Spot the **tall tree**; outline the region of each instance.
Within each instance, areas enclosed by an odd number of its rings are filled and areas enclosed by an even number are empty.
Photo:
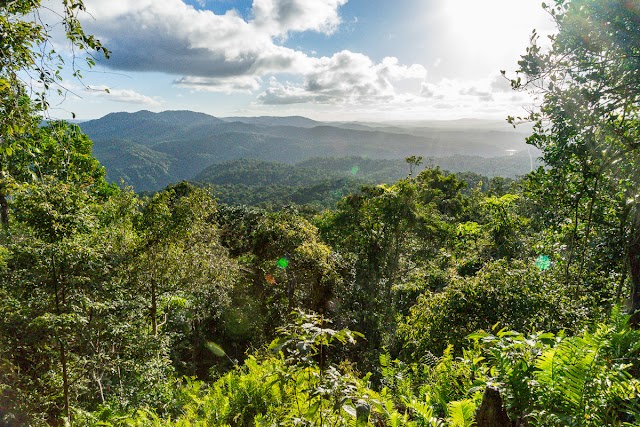
[[[37,157],[38,153],[28,144],[29,138],[23,138],[33,132],[38,123],[34,118],[35,113],[48,110],[48,97],[51,90],[56,90],[61,93],[66,89],[61,84],[63,77],[61,71],[65,62],[63,56],[55,51],[53,44],[52,26],[44,24],[40,16],[41,0],[12,0],[0,2],[0,201],[0,221],[6,229],[9,221],[8,195],[15,181],[11,173],[19,155],[26,154]],[[95,37],[84,32],[79,18],[86,9],[82,0],[62,0],[61,7],[60,22],[64,28],[66,38],[74,49],[86,52],[85,63],[88,67],[95,65],[95,54],[109,56],[109,51]],[[82,78],[82,71],[74,59],[72,69],[73,77]],[[32,88],[31,92],[36,96],[32,104],[25,87]]]
[[[399,314],[407,314],[409,306],[414,303],[416,290],[413,286],[406,286],[424,264],[437,258],[440,248],[453,236],[454,224],[463,209],[463,201],[460,191],[464,184],[456,179],[454,175],[445,175],[440,168],[423,170],[416,178],[403,179],[391,186],[363,187],[361,193],[348,196],[339,202],[335,211],[325,213],[318,221],[323,236],[350,265],[349,274],[339,295],[341,316],[351,321],[349,327],[366,333],[369,350],[374,354],[382,346],[392,347],[396,344],[394,335],[396,319]]]
[[[577,282],[581,278],[584,267],[581,260],[590,248],[607,248],[607,255],[626,260],[616,266],[623,278],[628,274],[630,287],[629,298],[632,313],[640,309],[640,177],[638,170],[640,163],[640,34],[640,6],[638,2],[618,0],[556,0],[552,5],[542,4],[556,21],[557,33],[550,37],[551,44],[548,48],[541,46],[537,33],[533,33],[530,46],[520,62],[519,76],[511,82],[515,89],[529,91],[541,98],[541,106],[528,117],[535,122],[534,133],[527,141],[542,150],[545,163],[552,168],[547,173],[548,184],[560,189],[555,200],[564,207],[571,225],[565,257],[567,271],[577,262]],[[612,234],[610,228],[618,228],[618,238],[601,239],[603,235]]]
[[[101,286],[93,287],[89,284],[107,283],[104,272],[108,247],[100,243],[92,233],[105,225],[100,216],[109,194],[117,193],[117,188],[106,183],[104,170],[91,155],[91,143],[78,127],[57,122],[45,127],[33,127],[29,135],[23,135],[24,142],[32,151],[15,151],[9,170],[15,180],[22,181],[22,185],[16,186],[14,194],[14,211],[16,222],[11,234],[0,237],[0,244],[10,249],[10,260],[7,271],[2,274],[0,292],[17,307],[5,306],[9,318],[0,325],[0,333],[5,339],[0,345],[0,353],[15,364],[24,375],[15,382],[17,390],[22,379],[31,377],[35,382],[32,387],[39,390],[46,389],[60,378],[60,395],[43,393],[43,397],[31,401],[42,401],[37,410],[46,412],[52,423],[58,420],[58,407],[66,419],[70,419],[72,399],[72,372],[79,363],[82,331],[90,330],[93,303],[99,298]],[[43,376],[43,367],[47,367],[54,380],[47,383]],[[34,349],[39,356],[26,349]],[[77,388],[82,382],[75,381]]]

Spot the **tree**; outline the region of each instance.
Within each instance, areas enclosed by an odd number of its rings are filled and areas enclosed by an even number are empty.
[[[256,208],[222,206],[218,214],[222,242],[237,259],[243,276],[233,291],[233,306],[225,315],[227,342],[238,343],[241,349],[273,339],[274,327],[284,325],[294,309],[310,310],[323,314],[331,313],[335,308],[341,282],[341,260],[333,250],[323,242],[317,228],[292,207],[285,207],[281,212],[269,212]],[[234,350],[237,356],[242,358],[242,351]]]
[[[526,118],[535,121],[534,132],[527,142],[542,150],[544,162],[551,168],[546,172],[547,186],[555,186],[559,191],[554,198],[558,207],[571,224],[564,258],[568,274],[576,261],[575,275],[578,283],[585,269],[584,262],[588,251],[606,249],[606,255],[625,260],[615,267],[622,276],[620,284],[624,285],[627,274],[630,280],[630,305],[632,313],[640,309],[640,176],[637,172],[640,161],[640,35],[640,7],[638,3],[618,0],[556,0],[552,5],[543,5],[554,19],[558,29],[557,34],[550,37],[551,47],[542,48],[535,30],[531,38],[531,44],[519,64],[518,77],[511,82],[515,89],[529,91],[541,98],[541,107]]]
[[[577,315],[578,305],[567,296],[568,292],[549,275],[542,272],[528,261],[502,259],[487,263],[476,275],[469,277],[459,277],[452,275],[446,288],[440,292],[423,292],[400,328],[400,333],[404,338],[406,347],[413,350],[415,355],[420,357],[428,352],[439,355],[451,344],[458,351],[464,346],[468,334],[480,329],[487,330],[496,325],[507,330],[549,330],[555,332],[563,329],[573,330],[581,328],[584,319]]]
[[[37,107],[41,110],[46,110],[48,106],[47,97],[50,89],[54,88],[63,92],[61,69],[65,62],[61,54],[57,53],[53,47],[52,26],[44,23],[40,16],[42,0],[12,0],[0,2],[0,30],[3,36],[0,42],[0,88],[12,88],[12,93],[19,94],[21,85],[30,86],[32,82],[41,84],[42,90],[36,91]],[[110,53],[106,47],[95,37],[84,32],[79,18],[86,10],[83,0],[61,0],[60,22],[64,28],[66,38],[74,52],[78,50],[88,52],[83,61],[89,68],[96,64],[94,54],[102,55],[108,58]],[[82,71],[73,59],[73,77],[82,78]]]
[[[406,162],[409,166],[409,176],[412,176],[414,171],[417,167],[423,163],[423,157],[421,156],[417,156],[413,155],[411,156],[406,158],[405,160]]]
[[[206,191],[182,183],[155,194],[142,210],[141,214],[136,223],[139,239],[138,247],[132,257],[130,278],[133,283],[143,296],[150,321],[151,336],[158,337],[161,326],[167,322],[167,310],[162,308],[171,306],[167,300],[172,296],[184,298],[187,293],[213,287],[223,287],[230,281],[225,275],[232,270],[225,251],[218,242],[217,228],[211,222],[216,209],[215,202]]]
[[[9,221],[9,210],[7,196],[15,180],[11,173],[22,154],[38,158],[38,154],[29,144],[31,134],[35,132],[39,122],[34,114],[48,110],[48,97],[50,90],[55,88],[59,93],[63,93],[62,79],[63,57],[53,49],[51,26],[44,24],[40,18],[41,0],[13,0],[0,2],[0,86],[0,221],[6,229]],[[110,52],[93,36],[85,33],[80,22],[80,14],[86,10],[82,0],[62,0],[61,24],[64,28],[66,37],[75,54],[76,49],[87,52],[85,62],[88,67],[95,65],[94,54],[101,54],[108,58]],[[81,79],[82,71],[77,65],[74,57],[72,76]],[[26,87],[31,88],[35,95],[35,103],[32,103],[27,93]]]
[[[444,174],[439,168],[422,170],[417,177],[401,180],[390,186],[383,185],[364,187],[361,192],[344,198],[339,202],[335,211],[325,213],[318,221],[323,236],[350,265],[344,285],[339,294],[340,317],[349,321],[348,326],[366,334],[369,351],[375,354],[383,346],[396,351],[395,329],[396,320],[399,315],[406,315],[421,289],[415,282],[425,282],[421,278],[430,268],[425,266],[432,263],[439,258],[441,248],[453,238],[455,230],[455,222],[463,210],[463,200],[460,191],[464,184],[451,175]]]

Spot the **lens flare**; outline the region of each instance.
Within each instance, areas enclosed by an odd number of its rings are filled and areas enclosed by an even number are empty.
[[[551,266],[551,261],[549,257],[545,255],[541,255],[536,259],[535,263],[536,267],[540,269],[542,271],[548,270]]]

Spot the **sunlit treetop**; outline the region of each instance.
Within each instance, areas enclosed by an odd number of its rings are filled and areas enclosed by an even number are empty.
[[[511,82],[513,88],[530,92],[538,97],[541,105],[526,118],[534,122],[534,133],[526,141],[542,150],[543,160],[549,168],[545,172],[550,184],[561,189],[564,204],[577,210],[582,199],[588,202],[588,213],[584,221],[587,225],[587,238],[592,238],[591,230],[596,206],[606,199],[615,200],[615,207],[609,213],[623,231],[617,242],[611,239],[606,243],[611,251],[623,249],[631,284],[630,301],[631,313],[640,309],[640,176],[637,172],[640,164],[640,33],[640,3],[636,1],[610,0],[557,0],[551,5],[543,5],[554,19],[557,26],[557,33],[549,38],[550,44],[542,42],[537,33],[533,33],[529,47],[519,63],[518,76]],[[609,220],[601,219],[602,226]],[[576,227],[579,218],[575,216]]]
[[[640,94],[640,31],[640,3],[636,1],[602,0],[556,0],[554,4],[542,4],[555,20],[558,29],[557,34],[549,36],[551,47],[546,49],[535,30],[531,37],[531,44],[519,63],[518,78],[511,82],[516,89],[525,88],[551,95],[579,86],[584,104],[591,105],[597,104],[610,112],[619,111],[621,107],[632,106],[637,107]]]
[[[60,0],[61,13],[51,13],[59,18],[59,23],[46,23],[40,15],[44,8],[40,0],[1,0],[0,5],[0,31],[2,35],[0,39],[0,88],[3,92],[2,102],[6,102],[6,92],[10,90],[14,93],[18,91],[17,87],[21,85],[29,87],[34,93],[37,105],[42,110],[46,110],[48,106],[47,96],[52,88],[62,94],[64,90],[61,73],[64,63],[63,56],[54,49],[53,40],[53,26],[59,24],[63,26],[66,38],[74,55],[73,64],[73,77],[82,79],[82,62],[89,68],[95,65],[95,55],[109,56],[109,50],[94,36],[85,33],[80,21],[81,15],[87,11],[82,0]],[[76,56],[84,61],[76,63]],[[83,56],[78,52],[84,52]]]

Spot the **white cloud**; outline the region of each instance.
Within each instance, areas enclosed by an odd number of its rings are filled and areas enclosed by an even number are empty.
[[[509,115],[526,114],[526,107],[531,107],[533,101],[527,94],[494,89],[492,86],[499,73],[471,80],[456,78],[442,79],[435,81],[424,80],[419,85],[419,94],[400,93],[396,90],[385,95],[385,85],[367,85],[371,92],[364,96],[359,94],[366,89],[358,88],[349,89],[349,84],[340,85],[340,77],[348,80],[349,76],[342,75],[339,67],[335,70],[326,72],[325,81],[332,83],[323,85],[321,90],[311,91],[306,80],[282,83],[273,78],[266,89],[244,114],[259,115],[285,114],[310,116],[320,120],[394,120],[453,119],[465,117],[472,117],[503,120]],[[327,61],[332,64],[340,62],[336,58]]]
[[[111,89],[105,86],[90,86],[84,89],[84,93],[92,96],[103,97],[111,101],[131,104],[144,105],[150,107],[160,107],[161,103],[157,99],[150,97],[129,89]]]
[[[517,114],[533,104],[534,100],[523,93],[516,93],[510,90],[508,81],[497,72],[486,77],[470,80],[457,78],[453,79],[442,79],[436,82],[423,82],[421,90],[422,103],[416,102],[428,114],[433,111],[443,111],[448,110],[452,117],[486,117],[503,118],[509,115]]]
[[[245,76],[221,78],[193,77],[186,76],[178,79],[174,80],[174,84],[184,87],[196,90],[200,90],[230,94],[231,93],[251,93],[257,91],[261,85],[261,79],[258,77]]]
[[[316,31],[327,34],[333,33],[341,23],[338,8],[348,2],[346,0],[253,0],[254,25],[258,28],[265,31],[274,36],[285,36],[290,32]]]
[[[476,97],[480,100],[486,102],[493,101],[494,97],[490,91],[483,90],[473,86],[470,87],[466,87],[460,90],[460,94],[466,96],[471,96]]]
[[[381,63],[376,64],[367,56],[345,50],[335,54],[331,57],[324,57],[314,60],[310,71],[304,74],[304,82],[300,84],[291,84],[283,85],[274,80],[268,89],[258,97],[258,101],[267,104],[283,104],[313,102],[320,103],[357,103],[388,102],[400,96],[397,92],[394,83],[401,80],[412,79],[425,79],[427,72],[421,65],[404,66],[398,64],[398,60],[392,57],[384,58]]]
[[[507,92],[511,93],[513,89],[512,90],[511,84],[509,79],[504,76],[500,75],[496,75],[492,81],[490,86],[493,91],[502,92]]]
[[[438,94],[438,87],[435,85],[431,83],[426,82],[422,82],[421,86],[420,95],[425,98],[430,99],[435,98],[440,99],[444,98],[442,94]]]
[[[157,71],[180,76],[173,83],[192,89],[226,93],[239,92],[257,92],[261,86],[262,79],[269,76],[290,75],[303,84],[273,83],[259,97],[260,102],[277,104],[284,103],[319,102],[325,103],[386,101],[403,95],[394,84],[407,79],[424,80],[427,71],[420,65],[401,65],[396,58],[386,58],[378,64],[365,55],[344,50],[329,57],[315,58],[297,50],[282,46],[279,42],[293,32],[313,31],[330,34],[341,24],[339,9],[348,0],[253,0],[252,19],[246,20],[234,9],[221,16],[207,10],[198,10],[178,0],[86,0],[88,10],[98,19],[87,23],[90,32],[98,35],[113,52],[106,66],[127,71]]]

